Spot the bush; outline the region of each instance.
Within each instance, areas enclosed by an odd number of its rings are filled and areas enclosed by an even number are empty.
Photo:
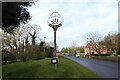
[[[17,60],[21,61],[25,61],[35,59],[43,59],[47,56],[48,57],[52,57],[53,56],[54,48],[52,47],[46,48],[46,53],[42,52],[44,51],[44,47],[37,45],[28,45],[25,49],[25,51],[24,51],[22,46],[19,47],[18,50],[14,49],[9,50],[11,51],[5,50],[1,51],[3,52],[3,63],[12,62],[16,60],[17,62]]]
[[[112,55],[112,52],[107,52],[107,54]]]
[[[100,54],[100,56],[110,56],[110,54]],[[99,56],[99,54],[90,54],[93,56]]]
[[[80,48],[80,53],[84,53],[84,48]]]
[[[44,59],[46,55],[46,53],[45,52],[41,52],[39,56],[40,59]]]
[[[47,47],[45,51],[46,53],[46,57],[53,57],[54,49],[53,47]]]
[[[15,62],[13,61],[17,59],[16,58],[14,54],[6,50],[2,50],[2,63],[5,64]]]
[[[21,53],[17,56],[20,56],[18,57],[21,61],[25,61],[30,60],[30,58],[28,54],[26,53]]]
[[[42,52],[38,52],[40,53],[36,53],[33,58],[35,60],[41,59],[45,59],[46,53]]]
[[[120,55],[120,47],[118,47],[117,51],[117,55]]]

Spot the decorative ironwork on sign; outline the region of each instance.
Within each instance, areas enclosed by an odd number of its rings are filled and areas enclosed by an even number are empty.
[[[51,27],[56,26],[54,27],[59,27],[63,24],[63,20],[60,15],[57,11],[54,11],[50,16],[48,20],[48,25]]]

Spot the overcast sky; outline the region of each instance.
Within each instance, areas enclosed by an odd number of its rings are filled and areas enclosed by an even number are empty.
[[[41,38],[46,37],[46,42],[53,42],[54,38],[53,37],[53,30],[52,28],[48,26],[47,21],[49,17],[55,10],[60,13],[60,14],[64,21],[63,25],[59,28],[58,27],[57,34],[57,44],[61,50],[62,47],[69,47],[72,41],[76,41],[78,46],[82,46],[85,45],[85,35],[90,32],[96,32],[94,31],[100,32],[103,36],[111,32],[117,32],[118,30],[118,1],[116,0],[70,0],[64,1],[66,0],[39,0],[36,4],[29,8],[30,13],[32,17],[30,24],[36,24],[40,26],[41,26],[40,36]]]

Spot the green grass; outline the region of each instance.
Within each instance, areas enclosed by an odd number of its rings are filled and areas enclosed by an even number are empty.
[[[95,73],[91,71],[77,63],[73,61],[66,58],[60,58],[59,60],[57,73],[54,69],[54,64],[51,64],[50,62],[50,58],[46,58],[46,59],[39,60],[35,60],[24,62],[17,63],[11,64],[3,65],[3,75],[2,73],[3,78],[100,78],[100,76],[99,76]]]
[[[117,60],[120,60],[120,56],[93,56],[90,58],[94,59],[107,61],[113,62],[117,63],[120,62],[120,61]]]

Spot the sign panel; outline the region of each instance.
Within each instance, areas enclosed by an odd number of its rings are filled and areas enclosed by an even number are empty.
[[[63,21],[60,15],[57,11],[54,11],[50,16],[48,20],[48,24],[54,26],[55,26],[59,25],[63,23]]]
[[[58,63],[58,59],[56,58],[52,58],[51,61],[52,64],[54,64]]]

